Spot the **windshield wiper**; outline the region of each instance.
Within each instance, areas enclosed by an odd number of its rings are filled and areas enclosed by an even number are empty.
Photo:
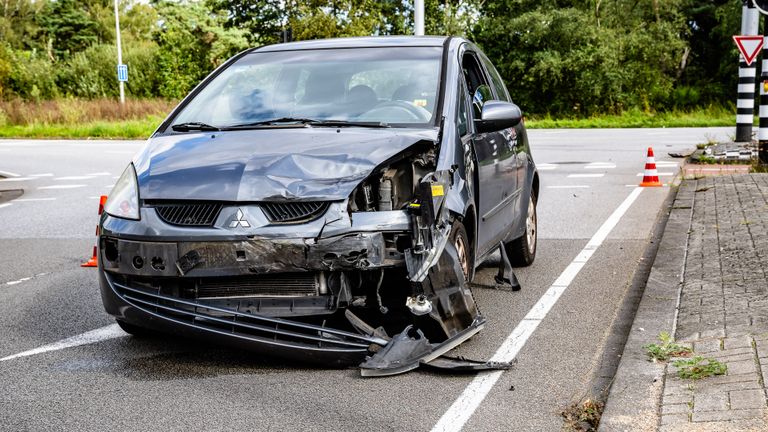
[[[262,126],[266,126],[281,125],[285,124],[289,125],[294,124],[301,125],[310,124],[318,120],[307,118],[281,117],[283,118],[278,118],[254,122],[251,122],[226,126],[225,129],[245,129],[258,127]]]
[[[379,122],[353,122],[341,120],[323,120],[306,118],[283,117],[269,120],[239,124],[225,127],[224,130],[241,129],[255,128],[268,126],[291,125],[306,125],[322,127],[368,127],[385,128],[390,126],[385,123]]]
[[[220,128],[205,123],[197,122],[188,122],[172,125],[171,127],[174,131],[181,132],[186,132],[194,130],[201,131],[219,131]]]

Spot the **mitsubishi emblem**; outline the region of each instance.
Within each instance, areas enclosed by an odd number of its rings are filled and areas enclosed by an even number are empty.
[[[249,222],[245,219],[244,214],[241,209],[238,209],[236,215],[235,219],[231,221],[229,227],[232,228],[236,228],[239,226],[245,228],[249,228],[250,226]]]

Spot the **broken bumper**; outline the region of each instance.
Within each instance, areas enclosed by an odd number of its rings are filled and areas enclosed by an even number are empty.
[[[103,301],[107,310],[119,319],[136,325],[182,336],[205,337],[214,341],[294,360],[329,365],[348,365],[360,363],[375,346],[384,346],[388,342],[380,337],[363,335],[318,325],[261,315],[248,308],[234,309],[218,306],[213,302],[183,299],[161,293],[160,289],[132,286],[103,271],[100,276]]]

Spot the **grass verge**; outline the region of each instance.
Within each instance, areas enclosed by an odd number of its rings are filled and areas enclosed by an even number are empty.
[[[54,101],[31,102],[19,100],[0,102],[0,138],[65,138],[80,139],[84,138],[139,139],[147,138],[172,108],[176,102],[156,99],[128,101],[123,107],[117,101],[106,99],[91,100],[73,99],[62,99]],[[530,129],[555,128],[616,128],[733,126],[735,120],[733,108],[713,106],[691,111],[651,112],[631,110],[615,115],[602,115],[586,118],[553,118],[549,116],[530,116],[525,122]]]
[[[22,125],[12,125],[0,126],[0,137],[5,138],[59,138],[72,139],[95,138],[120,139],[147,139],[162,121],[164,117],[158,116],[148,116],[144,119],[140,119],[117,121],[92,121],[74,125],[68,124],[59,124],[37,123]]]
[[[691,111],[651,112],[646,112],[638,110],[632,110],[616,115],[602,115],[586,118],[553,118],[549,116],[540,117],[532,116],[526,120],[526,126],[533,129],[554,128],[640,128],[663,127],[700,127],[733,126],[735,122],[735,109],[720,107],[710,107]]]

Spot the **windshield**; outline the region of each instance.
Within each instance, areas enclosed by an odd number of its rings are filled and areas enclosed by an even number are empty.
[[[330,120],[364,124],[378,123],[395,126],[427,126],[433,122],[439,82],[442,47],[387,47],[380,48],[332,49],[253,53],[246,55],[220,73],[185,106],[171,124],[177,125],[184,124],[203,125],[223,129],[276,120],[282,122],[315,120],[320,122]]]

